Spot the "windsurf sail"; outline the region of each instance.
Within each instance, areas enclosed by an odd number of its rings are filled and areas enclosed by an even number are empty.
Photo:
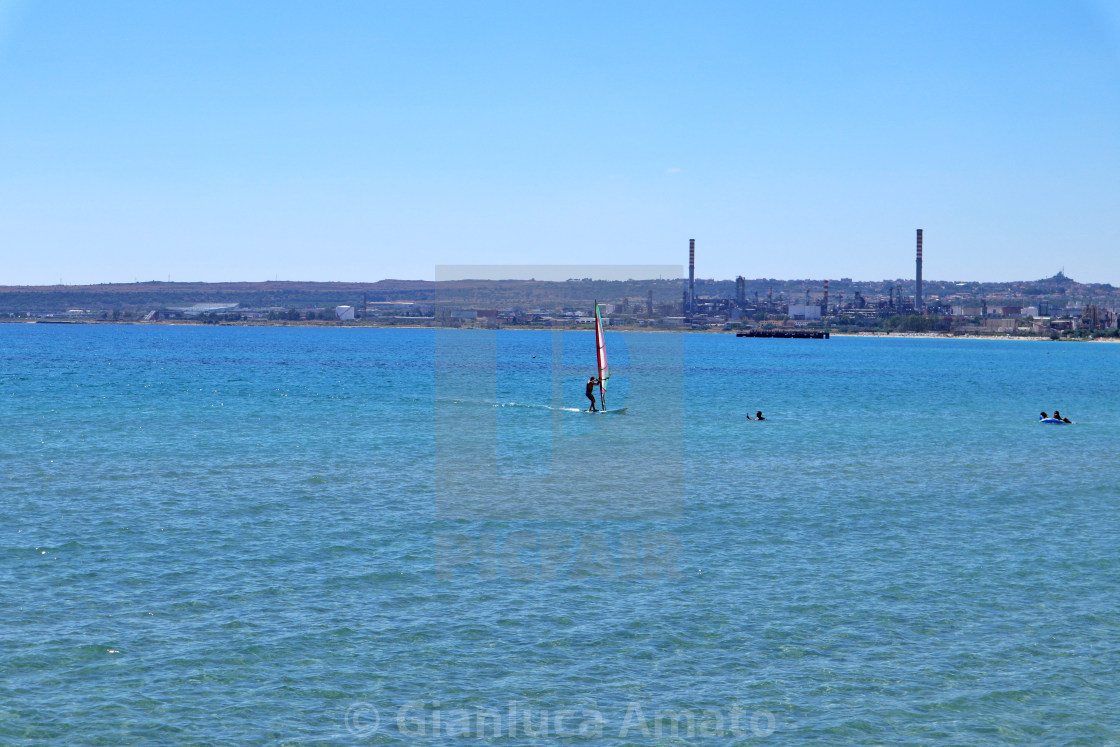
[[[595,328],[597,361],[601,408],[606,411],[605,398],[605,393],[610,375],[608,365],[602,319],[599,305],[596,300],[595,305]]]

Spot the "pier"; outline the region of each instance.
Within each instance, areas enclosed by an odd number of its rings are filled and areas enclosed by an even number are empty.
[[[830,335],[829,331],[811,330],[799,330],[777,329],[764,330],[762,329],[753,329],[736,333],[736,337],[769,338],[794,339],[829,339]]]

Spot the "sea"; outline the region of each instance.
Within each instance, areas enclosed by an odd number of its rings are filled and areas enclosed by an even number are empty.
[[[274,745],[1109,744],[1120,744],[1120,344],[1010,340],[834,337],[829,340],[740,339],[728,334],[608,331],[607,413],[585,413],[584,384],[596,371],[593,332],[78,324],[1,324],[0,334],[0,743],[7,745]],[[1038,413],[1058,408],[1074,425],[1042,425]]]

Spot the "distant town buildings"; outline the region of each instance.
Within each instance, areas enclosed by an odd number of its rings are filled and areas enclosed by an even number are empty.
[[[155,322],[178,320],[211,323],[283,322],[499,328],[582,328],[593,322],[592,303],[598,299],[606,324],[620,328],[735,329],[806,327],[838,331],[883,330],[1077,335],[1116,332],[1120,315],[1120,289],[1107,284],[1081,284],[1060,273],[1041,280],[1004,283],[948,282],[923,279],[921,295],[917,295],[916,278],[859,282],[848,277],[820,280],[749,279],[744,275],[720,281],[697,277],[694,263],[691,278],[615,281],[573,279],[563,282],[527,281],[384,281],[372,284],[303,283],[203,284],[150,283],[50,288],[0,287],[0,319]],[[690,242],[689,260],[697,260],[696,242]]]

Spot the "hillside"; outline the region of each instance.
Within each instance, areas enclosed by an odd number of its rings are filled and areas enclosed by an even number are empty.
[[[281,281],[214,283],[145,282],[75,286],[0,286],[0,313],[60,313],[69,309],[137,311],[202,304],[237,304],[244,308],[320,308],[369,302],[406,301],[477,308],[534,308],[587,307],[595,300],[616,304],[624,299],[644,305],[650,291],[656,305],[680,303],[685,280],[636,280],[620,281],[572,280],[561,282],[526,280],[485,280],[429,281],[388,279],[370,283]],[[954,299],[1005,299],[1097,302],[1105,304],[1120,302],[1120,291],[1109,284],[1081,284],[1061,274],[1043,280],[989,283],[925,280],[924,296],[947,302]],[[824,280],[784,280],[756,278],[744,281],[748,301],[756,294],[797,301],[807,297],[819,299],[824,289]],[[851,298],[857,290],[866,298],[886,297],[891,290],[913,294],[913,280],[854,281],[832,279],[829,290],[832,303]],[[696,279],[697,297],[734,298],[736,291],[735,280]]]

